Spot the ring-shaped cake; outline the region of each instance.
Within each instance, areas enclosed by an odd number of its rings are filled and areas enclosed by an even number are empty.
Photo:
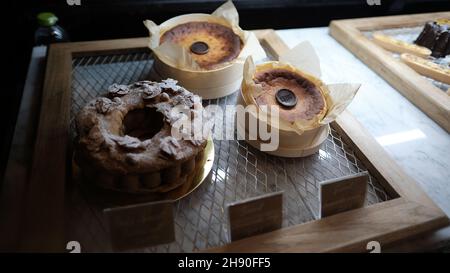
[[[200,167],[200,163],[207,140],[202,135],[201,139],[192,137],[179,139],[171,135],[172,126],[180,117],[179,112],[172,110],[177,106],[181,106],[188,111],[194,125],[203,114],[203,109],[200,97],[191,93],[177,84],[176,80],[168,79],[161,82],[142,81],[129,85],[122,85],[114,84],[110,87],[106,96],[97,98],[89,102],[78,114],[76,118],[77,131],[75,160],[86,176],[99,185],[106,188],[121,189],[128,191],[167,192],[184,184]]]

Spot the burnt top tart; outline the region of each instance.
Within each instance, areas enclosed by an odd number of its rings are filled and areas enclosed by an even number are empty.
[[[322,89],[314,82],[298,72],[283,68],[264,68],[259,67],[256,72],[253,79],[254,83],[259,84],[262,90],[258,95],[254,96],[256,104],[260,106],[265,105],[269,106],[274,105],[279,107],[279,112],[280,118],[292,123],[299,119],[304,120],[311,120],[315,118],[321,119],[326,113],[326,101]]]
[[[184,139],[178,140],[171,135],[171,129],[174,122],[179,119],[179,112],[170,110],[180,105],[190,110],[192,121],[202,115],[202,106],[200,97],[191,93],[177,84],[176,80],[168,79],[161,82],[142,81],[129,85],[122,85],[114,84],[110,86],[106,95],[90,101],[78,114],[76,118],[77,137],[75,145],[76,151],[75,160],[87,176],[104,187],[117,189],[136,190],[144,189],[153,192],[167,192],[185,183],[195,170],[199,168],[199,160],[206,145],[207,139]]]
[[[188,22],[176,26],[163,33],[163,34],[160,38],[160,44],[169,41],[188,49],[194,59],[201,68],[209,70],[215,69],[224,63],[234,60],[240,54],[242,47],[242,42],[240,38],[231,28],[217,23],[207,22]]]

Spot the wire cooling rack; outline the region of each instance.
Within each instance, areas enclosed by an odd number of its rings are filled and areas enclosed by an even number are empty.
[[[138,250],[146,252],[189,252],[222,245],[230,242],[225,206],[232,202],[272,192],[284,191],[283,210],[283,227],[289,226],[313,220],[319,216],[319,183],[324,180],[340,177],[365,171],[365,167],[335,130],[331,129],[329,136],[316,154],[303,158],[283,158],[269,155],[259,151],[239,140],[214,140],[215,150],[215,159],[210,178],[189,196],[175,203],[175,230],[176,242]],[[73,137],[75,131],[73,119],[75,115],[87,102],[104,93],[108,86],[114,83],[128,84],[140,80],[148,79],[153,63],[151,54],[144,52],[120,55],[87,57],[73,59],[71,125]],[[78,221],[77,226],[93,229],[92,222],[87,215],[92,213],[101,231],[106,234],[106,227],[101,210],[84,199],[80,192],[70,199],[77,212],[73,214],[71,221]],[[391,198],[375,178],[370,175],[366,205],[385,201]],[[204,105],[216,104],[222,107],[235,104],[237,97],[235,93],[226,97],[204,101]],[[216,121],[226,123],[225,118]],[[221,127],[216,123],[216,130]]]

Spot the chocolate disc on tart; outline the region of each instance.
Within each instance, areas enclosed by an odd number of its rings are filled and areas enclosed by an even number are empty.
[[[279,114],[282,119],[292,123],[299,119],[306,120],[310,120],[316,117],[322,118],[326,112],[326,102],[322,90],[311,81],[305,77],[288,69],[278,68],[270,68],[255,72],[254,82],[261,85],[262,91],[255,99],[257,105],[274,105],[279,106]]]
[[[167,31],[161,36],[160,41],[161,44],[168,41],[181,45],[183,47],[188,49],[194,59],[201,68],[208,69],[213,69],[226,62],[234,60],[240,53],[242,46],[242,42],[239,36],[233,32],[231,28],[217,23],[207,22],[190,22],[178,25]]]
[[[159,82],[143,81],[128,85],[111,85],[106,96],[97,98],[91,101],[77,114],[76,121],[77,134],[75,146],[75,160],[87,178],[103,187],[128,191],[166,192],[174,189],[189,181],[200,168],[204,150],[208,140],[191,138],[176,139],[170,134],[174,123],[179,119],[179,112],[172,110],[177,106],[181,106],[189,111],[191,120],[195,123],[202,114],[201,98],[191,93],[182,87],[177,85],[177,81],[170,79]]]

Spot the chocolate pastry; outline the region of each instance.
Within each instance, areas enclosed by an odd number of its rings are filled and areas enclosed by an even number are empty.
[[[427,22],[424,27],[424,28],[418,37],[415,42],[418,45],[426,47],[432,50],[432,56],[437,58],[444,57],[450,53],[450,25],[449,21],[445,20],[439,20],[435,22]]]
[[[220,24],[208,22],[189,22],[178,25],[167,31],[161,36],[160,41],[161,44],[168,41],[178,44],[188,49],[194,59],[198,64],[202,68],[210,70],[216,68],[225,62],[233,61],[240,53],[242,46],[242,42],[239,36],[233,32],[231,28]]]
[[[143,81],[128,85],[119,85],[115,84],[109,87],[107,96],[97,98],[89,102],[78,114],[76,118],[77,135],[75,146],[75,160],[89,180],[94,182],[103,187],[129,191],[166,192],[174,189],[189,181],[199,169],[207,139],[184,139],[178,140],[171,135],[173,124],[179,117],[179,112],[171,110],[176,106],[183,105],[190,113],[190,118],[194,121],[203,114],[202,109],[201,98],[191,93],[182,87],[177,85],[177,81],[170,79],[159,82]]]

